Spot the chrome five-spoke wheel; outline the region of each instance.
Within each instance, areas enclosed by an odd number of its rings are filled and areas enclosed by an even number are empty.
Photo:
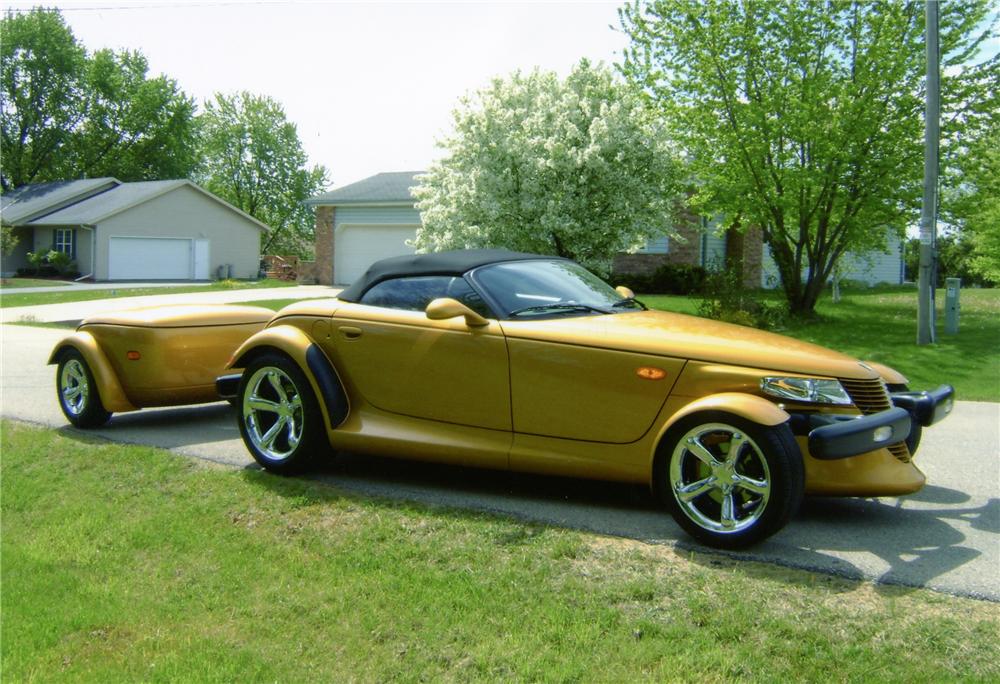
[[[740,548],[761,540],[781,529],[798,509],[804,490],[804,469],[801,453],[787,423],[771,426],[758,424],[727,412],[709,411],[689,416],[673,426],[664,440],[659,471],[659,492],[678,524],[696,539],[711,545],[727,548]]]
[[[329,448],[322,416],[310,382],[296,362],[282,353],[275,352],[260,355],[245,368],[238,393],[239,425],[246,446],[258,464],[270,471],[281,474],[292,474],[306,470],[313,458]]]
[[[682,512],[701,527],[719,533],[739,532],[753,525],[765,511],[771,492],[771,478],[767,462],[757,444],[739,429],[722,423],[712,423],[697,426],[686,433],[677,443],[671,463],[669,475],[671,488]]]
[[[90,387],[86,372],[80,360],[73,358],[63,364],[60,374],[59,387],[63,406],[67,412],[78,417],[86,408],[90,392]]]
[[[103,425],[110,419],[111,413],[106,411],[101,400],[100,390],[86,361],[80,352],[73,348],[64,348],[60,353],[60,358],[56,373],[57,390],[60,408],[70,423],[79,428],[91,428]]]
[[[265,366],[256,370],[249,378],[242,402],[243,419],[247,436],[260,453],[272,461],[283,461],[292,455],[302,439],[304,423],[302,396],[299,389],[286,372],[279,368],[271,366]]]

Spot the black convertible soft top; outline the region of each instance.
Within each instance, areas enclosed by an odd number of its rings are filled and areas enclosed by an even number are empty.
[[[541,259],[558,259],[559,257],[509,251],[498,249],[481,249],[477,250],[461,250],[402,256],[385,259],[373,263],[363,275],[337,296],[340,300],[357,303],[367,290],[380,282],[397,277],[442,275],[459,276],[474,268],[493,263]]]

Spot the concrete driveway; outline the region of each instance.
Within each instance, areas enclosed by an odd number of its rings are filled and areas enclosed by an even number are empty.
[[[859,499],[810,498],[786,530],[750,551],[731,555],[873,581],[915,587],[924,586],[946,592],[1000,601],[1000,403],[958,402],[951,417],[926,432],[917,461],[931,483],[916,495],[899,498]],[[529,520],[701,551],[657,505],[643,488],[637,487],[439,466],[343,454],[312,477],[363,494],[502,513]],[[114,441],[160,446],[181,454],[239,467],[254,466],[241,442],[232,409],[225,403],[151,410],[116,415],[107,427],[89,432]],[[55,401],[54,368],[45,366],[47,355],[64,330],[3,325],[0,393],[2,416],[62,428],[68,435],[79,434],[67,425]]]

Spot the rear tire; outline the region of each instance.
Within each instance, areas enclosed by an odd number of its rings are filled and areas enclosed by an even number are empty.
[[[96,382],[86,361],[80,352],[71,348],[63,353],[57,366],[56,381],[59,404],[64,415],[71,424],[78,428],[86,429],[99,427],[107,423],[112,414],[105,409],[101,400]]]
[[[694,538],[710,546],[728,549],[744,548],[763,540],[780,530],[798,510],[804,491],[804,468],[800,451],[788,425],[763,426],[725,412],[703,412],[684,418],[668,432],[662,443],[657,485],[661,498],[680,526]]]
[[[256,462],[270,472],[286,475],[302,472],[308,468],[318,454],[329,450],[321,411],[308,379],[295,362],[283,354],[269,353],[258,357],[245,369],[240,382],[237,405],[239,428],[245,444]]]

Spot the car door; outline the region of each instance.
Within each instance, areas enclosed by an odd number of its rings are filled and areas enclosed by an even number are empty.
[[[511,420],[508,357],[502,330],[495,319],[481,327],[469,327],[462,317],[445,320],[430,320],[423,311],[427,303],[437,297],[452,296],[489,313],[462,279],[442,276],[398,278],[375,286],[357,303],[346,303],[338,309],[331,323],[334,352],[341,360],[338,365],[358,394],[371,405],[381,410],[406,416],[487,429],[511,431]]]
[[[568,321],[524,322],[504,321],[503,327],[508,339],[513,410],[513,429],[515,433],[596,442],[623,444],[640,439],[651,426],[684,364],[683,360],[613,349],[613,336],[605,334],[604,327],[608,320],[603,317],[588,317]],[[559,335],[540,334],[547,328],[560,328],[564,325],[574,326],[574,334],[604,343],[581,344],[562,341]]]

